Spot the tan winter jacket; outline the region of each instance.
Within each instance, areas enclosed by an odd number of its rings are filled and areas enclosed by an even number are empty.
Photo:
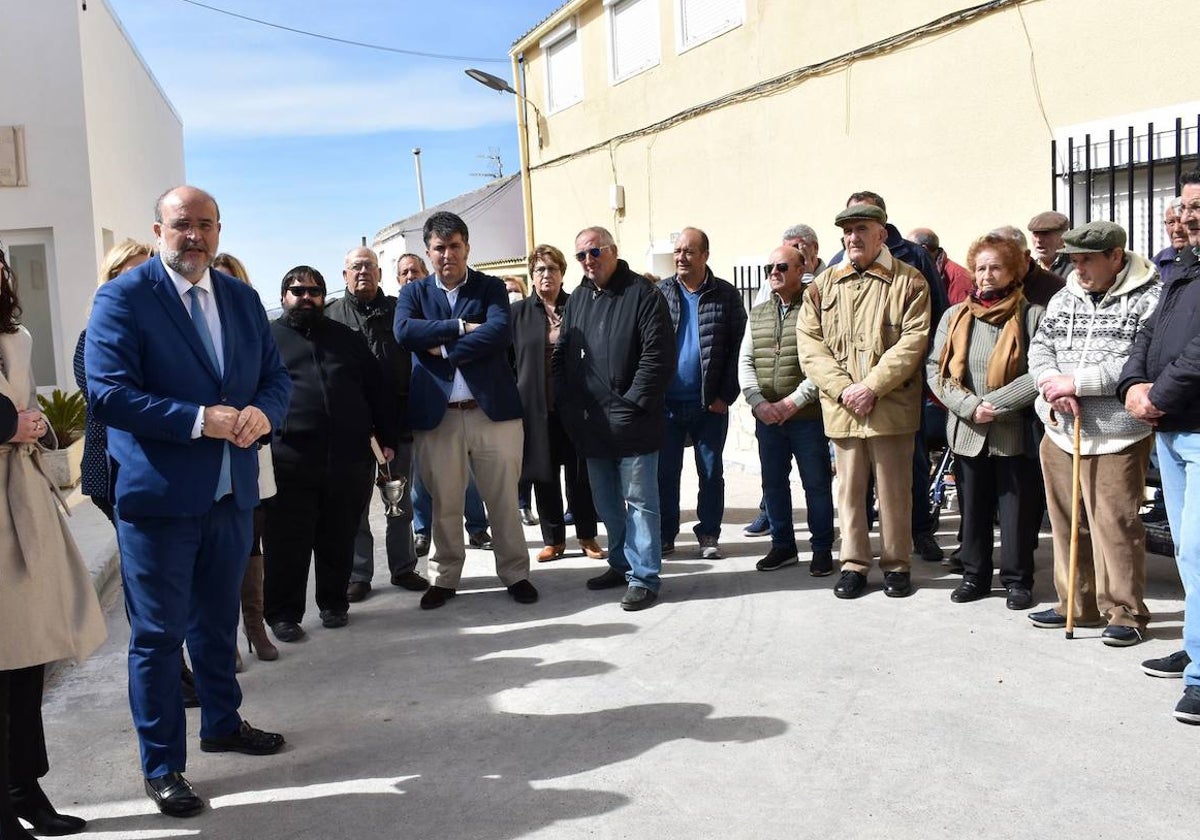
[[[860,438],[913,433],[919,428],[923,385],[921,371],[927,350],[930,321],[929,287],[918,270],[892,257],[885,246],[873,264],[860,273],[847,261],[827,269],[806,288],[797,326],[797,341],[803,370],[820,390],[825,433],[830,438]],[[850,385],[861,382],[873,391],[877,400],[873,410],[863,418],[841,405],[840,394]]]

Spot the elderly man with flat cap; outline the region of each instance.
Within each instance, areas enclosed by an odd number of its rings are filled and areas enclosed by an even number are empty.
[[[884,211],[873,204],[851,204],[836,216],[835,223],[843,229],[845,260],[821,273],[806,289],[797,325],[797,343],[802,368],[819,389],[825,432],[833,443],[839,480],[838,509],[841,532],[841,574],[834,595],[847,600],[864,594],[872,558],[866,504],[868,479],[874,472],[882,537],[880,566],[884,573],[885,594],[892,598],[911,595],[910,556],[912,548],[911,521],[914,435],[920,425],[922,386],[921,368],[927,348],[930,323],[930,287],[920,271],[893,257],[885,244],[888,235]]]
[[[1161,286],[1156,268],[1147,259],[1125,249],[1126,233],[1118,224],[1097,220],[1066,232],[1062,250],[1074,267],[1065,287],[1053,296],[1030,346],[1027,365],[1040,391],[1034,409],[1046,426],[1040,452],[1053,537],[1055,586],[1059,600],[1055,607],[1028,615],[1036,627],[1059,628],[1066,625],[1071,530],[1073,437],[1076,422],[1080,424],[1081,513],[1077,583],[1074,601],[1075,623],[1081,626],[1106,626],[1101,639],[1108,646],[1129,646],[1141,642],[1150,616],[1143,598],[1145,585],[1145,532],[1137,512],[1143,500],[1146,470],[1152,445],[1152,426],[1128,413],[1118,393],[1122,369],[1158,301]]]
[[[1052,210],[1036,214],[1027,224],[1033,240],[1033,257],[1042,268],[1065,279],[1072,272],[1072,263],[1068,255],[1062,251],[1064,236],[1070,226],[1070,219],[1064,214]]]

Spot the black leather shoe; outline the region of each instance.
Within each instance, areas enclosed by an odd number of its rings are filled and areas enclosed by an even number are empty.
[[[920,556],[924,560],[928,562],[939,562],[943,559],[944,555],[943,549],[939,546],[933,534],[929,532],[926,532],[913,535],[913,551]]]
[[[430,536],[422,534],[416,534],[414,537],[414,546],[417,557],[424,557],[429,554],[431,545]]]
[[[279,621],[270,625],[273,635],[281,642],[289,643],[298,641],[305,636],[305,632],[298,623],[290,621]]]
[[[420,601],[420,608],[424,610],[430,610],[439,608],[445,605],[445,603],[456,595],[456,591],[453,589],[432,585],[425,592]]]
[[[82,832],[86,826],[86,821],[78,817],[60,814],[55,809],[36,780],[28,784],[22,785],[14,785],[9,788],[13,810],[16,815],[32,824],[35,833],[46,836],[61,836]]]
[[[200,740],[201,750],[205,752],[236,752],[248,755],[268,755],[276,753],[283,747],[285,741],[283,735],[263,731],[253,727],[244,719],[237,730],[230,735]]]
[[[627,586],[626,573],[609,566],[604,573],[598,576],[587,579],[586,585],[589,590],[599,590]]]
[[[1017,586],[1010,586],[1007,589],[1006,608],[1010,610],[1025,610],[1030,608],[1034,603],[1034,599],[1030,590]]]
[[[348,623],[348,613],[343,611],[329,610],[321,610],[319,615],[322,625],[326,628],[334,629],[346,627]]]
[[[468,535],[469,539],[468,541],[471,548],[483,550],[491,550],[493,547],[493,541],[491,536],[486,527],[484,530],[474,533]]]
[[[884,595],[895,598],[909,596],[913,590],[910,573],[906,572],[887,572],[884,576]]]
[[[173,772],[160,777],[144,780],[145,792],[163,814],[175,817],[190,817],[200,812],[205,806],[204,801],[195,794],[187,780],[179,772]]]
[[[622,609],[626,611],[637,611],[649,608],[657,601],[657,593],[638,585],[630,585],[620,603]]]
[[[540,520],[534,516],[530,508],[520,508],[519,511],[521,521],[523,526],[531,527],[539,524]]]
[[[531,604],[536,602],[539,596],[538,592],[528,579],[524,579],[506,587],[510,595],[516,602],[523,604]]]
[[[950,596],[950,600],[955,603],[966,603],[978,600],[987,597],[990,593],[989,588],[982,585],[974,580],[964,578],[952,592]]]
[[[862,595],[866,589],[867,581],[866,575],[853,571],[843,571],[834,589],[835,596],[841,599],[853,599]]]
[[[347,585],[346,595],[347,601],[351,603],[355,603],[363,601],[371,591],[371,586],[370,582],[364,581],[352,581]]]
[[[411,591],[422,592],[429,588],[429,582],[418,573],[414,571],[391,576],[391,585]]]

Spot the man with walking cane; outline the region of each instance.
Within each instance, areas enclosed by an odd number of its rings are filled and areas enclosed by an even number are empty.
[[[1150,616],[1143,599],[1145,580],[1145,533],[1139,516],[1153,427],[1127,413],[1116,391],[1122,368],[1156,304],[1161,286],[1156,269],[1147,259],[1125,249],[1126,231],[1112,222],[1095,221],[1066,232],[1061,253],[1069,255],[1073,268],[1065,287],[1053,296],[1029,349],[1029,368],[1040,389],[1035,409],[1047,428],[1040,450],[1053,538],[1057,606],[1028,616],[1036,627],[1067,628],[1069,614],[1074,626],[1095,627],[1107,624],[1101,639],[1108,646],[1129,646],[1141,642]],[[1070,574],[1071,541],[1078,543],[1078,575]],[[1077,517],[1071,517],[1075,492],[1080,494]]]
[[[1188,230],[1189,247],[1182,248],[1173,275],[1163,288],[1161,301],[1145,330],[1140,333],[1122,373],[1119,391],[1130,414],[1156,426],[1159,464],[1177,563],[1185,594],[1183,650],[1162,658],[1147,660],[1141,667],[1151,676],[1184,678],[1184,694],[1175,707],[1175,717],[1183,723],[1200,724],[1200,520],[1195,482],[1188,488],[1188,477],[1200,463],[1200,401],[1197,396],[1200,379],[1200,176],[1200,170],[1185,174],[1181,180],[1183,201],[1179,217]]]

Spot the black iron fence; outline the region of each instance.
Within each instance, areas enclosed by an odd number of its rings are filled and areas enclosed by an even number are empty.
[[[1200,136],[1200,114],[1193,123],[1179,116],[1168,128],[1149,121],[1144,127],[1131,125],[1120,131],[1113,129],[1102,135],[1087,134],[1066,139],[1065,146],[1056,140],[1051,143],[1052,171],[1052,208],[1068,215],[1073,226],[1101,218],[1119,223],[1128,231],[1131,250],[1150,256],[1168,244],[1162,223],[1166,207],[1177,194],[1179,178],[1183,172],[1197,167]]]

